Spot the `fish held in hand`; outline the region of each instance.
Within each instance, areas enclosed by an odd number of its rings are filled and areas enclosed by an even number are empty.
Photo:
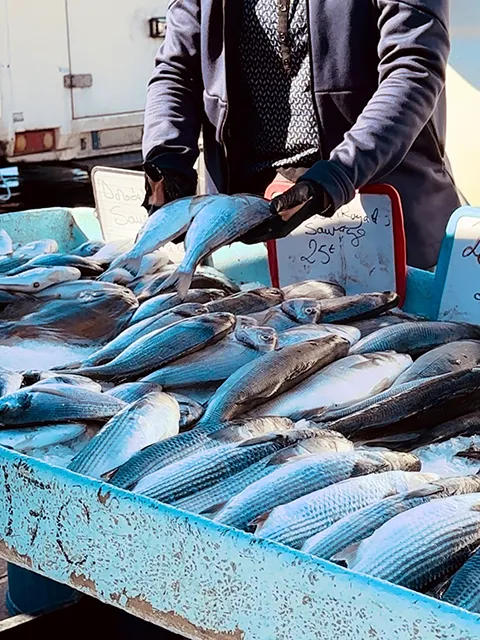
[[[117,468],[124,463],[133,455],[151,444],[178,434],[179,428],[180,412],[177,400],[162,392],[153,392],[121,410],[95,435],[81,452],[73,459],[68,468],[72,471],[93,477],[99,478]]]
[[[350,344],[347,340],[338,336],[329,337],[313,340],[290,346],[269,353],[240,368],[223,383],[212,398],[203,417],[201,422],[228,420],[248,411],[271,398],[288,390],[331,362],[347,354]]]
[[[193,277],[191,285],[191,289],[217,289],[221,290],[228,295],[240,292],[240,289],[235,283],[221,272],[214,268],[209,266],[198,266]],[[139,290],[135,286],[135,294],[138,295],[138,299],[142,302],[161,293],[165,293],[174,292],[178,294],[173,286],[166,289],[165,284],[166,280],[174,273],[175,270],[173,266],[170,270],[166,268],[158,275],[150,280]],[[180,298],[186,299],[185,295]]]
[[[164,289],[174,285],[181,297],[185,296],[191,284],[193,276],[201,260],[223,246],[230,244],[263,222],[272,217],[272,213],[268,202],[263,198],[251,196],[236,195],[227,197],[218,197],[215,201],[208,204],[196,215],[188,230],[185,241],[185,257],[175,273],[163,284]]]

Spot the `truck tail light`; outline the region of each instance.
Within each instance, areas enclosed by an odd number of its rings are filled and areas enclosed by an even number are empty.
[[[15,155],[22,155],[39,153],[51,151],[56,148],[56,132],[53,128],[52,130],[40,130],[17,133],[15,136],[15,147],[14,151]]]

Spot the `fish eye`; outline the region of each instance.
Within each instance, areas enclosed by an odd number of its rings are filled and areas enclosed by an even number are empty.
[[[313,315],[315,313],[315,309],[312,307],[306,307],[304,310],[307,315]]]
[[[33,285],[34,288],[38,288],[40,287],[40,283],[38,282],[34,282]]]
[[[260,335],[261,340],[265,341],[266,342],[271,342],[273,338],[273,335],[267,334],[266,335],[265,333]]]

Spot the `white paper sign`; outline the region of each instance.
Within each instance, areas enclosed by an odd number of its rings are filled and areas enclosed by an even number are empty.
[[[279,281],[281,286],[307,279],[333,281],[343,285],[350,294],[371,291],[396,290],[395,249],[393,223],[392,201],[387,195],[359,194],[353,201],[336,212],[332,218],[316,216],[309,219],[288,237],[277,241],[277,250]]]
[[[145,181],[144,174],[140,172],[113,168],[95,167],[92,172],[92,179],[97,213],[105,240],[110,241],[135,238],[148,216],[146,210],[142,205],[145,195]]]
[[[454,231],[446,249],[442,251],[436,276],[435,287],[440,290],[438,314],[438,320],[462,321],[480,324],[480,209],[470,209],[472,213],[476,211],[477,215],[468,215],[469,208],[464,207],[454,216],[458,216]]]

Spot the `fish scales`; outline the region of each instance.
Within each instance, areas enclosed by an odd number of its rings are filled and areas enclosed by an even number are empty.
[[[480,564],[480,550],[477,550],[458,571],[453,577],[451,582],[448,588],[442,597],[442,600],[449,603],[467,610],[473,613],[480,613],[480,590],[479,586]]]

